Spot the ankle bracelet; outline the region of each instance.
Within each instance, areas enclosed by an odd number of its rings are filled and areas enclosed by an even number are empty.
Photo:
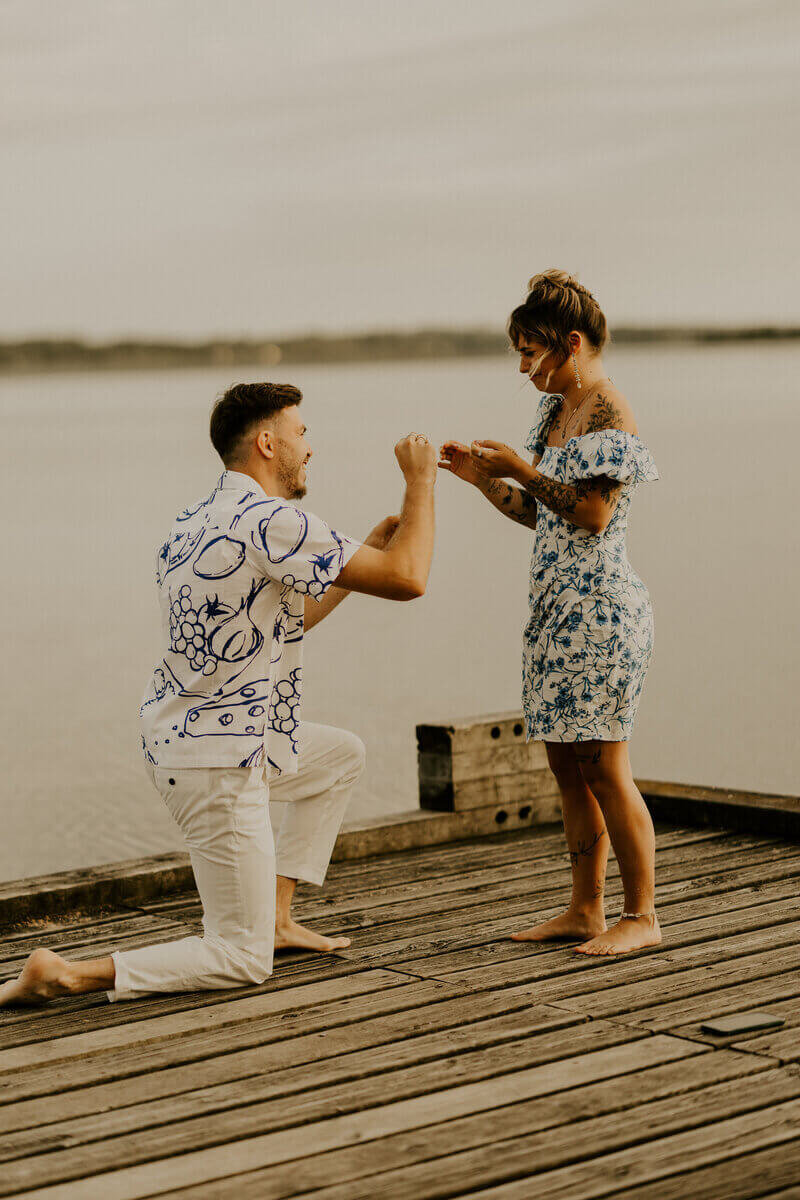
[[[623,911],[620,916],[620,920],[625,919],[652,918],[656,918],[656,913],[654,909],[649,911],[639,912],[629,912]]]

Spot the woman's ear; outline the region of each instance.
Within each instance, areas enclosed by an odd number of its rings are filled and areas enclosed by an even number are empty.
[[[571,353],[575,354],[579,353],[583,345],[583,335],[578,331],[571,331],[568,336],[568,341]]]

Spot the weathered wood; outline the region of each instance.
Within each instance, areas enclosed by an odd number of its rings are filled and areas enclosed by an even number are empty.
[[[506,811],[510,819],[512,809],[516,808],[519,821],[531,820],[534,824],[549,825],[561,820],[560,794],[554,787],[549,771],[534,770],[469,780],[457,786],[432,779],[421,782],[420,801],[424,808],[439,811],[454,811],[464,813],[490,806],[497,806]]]
[[[800,874],[800,852],[772,839],[698,829],[659,830],[657,845],[658,904],[666,939],[660,948],[618,960],[582,959],[565,946],[510,943],[507,932],[553,912],[568,896],[569,874],[561,829],[552,828],[333,865],[324,891],[299,890],[296,912],[324,932],[348,931],[355,944],[336,955],[297,954],[276,961],[276,975],[260,988],[154,997],[109,1006],[103,995],[69,999],[44,1011],[0,1011],[0,1194],[46,1195],[49,1200],[174,1194],[199,1200],[306,1194],[333,1197],[484,1194],[567,1195],[655,1195],[719,1200],[708,1180],[739,1179],[738,1162],[763,1162],[758,1194],[792,1187],[791,1176],[774,1172],[789,1146],[785,1103],[800,1100],[800,922],[796,897]],[[70,956],[93,957],[104,948],[151,942],[197,929],[201,908],[190,892],[95,916],[79,915],[59,928],[17,929],[0,940],[0,972],[14,972],[33,945],[45,943]],[[717,1040],[700,1032],[699,1023],[713,1014],[766,1007],[787,1018],[783,1030]],[[612,863],[608,894],[610,918],[621,900],[619,875]]]
[[[247,1106],[249,1110],[243,1117],[249,1125],[254,1117],[259,1132],[270,1122],[286,1124],[288,1108],[270,1102],[276,1093],[272,1071],[291,1070],[283,1058],[272,1055],[270,1072],[210,1088],[136,1105],[124,1102],[130,1097],[120,1096],[114,1111],[84,1116],[68,1116],[50,1124],[43,1130],[37,1127],[14,1133],[7,1131],[0,1135],[0,1160],[8,1160],[39,1152],[132,1133],[136,1128],[150,1128],[198,1117],[207,1118],[210,1112],[224,1113]],[[497,1047],[567,1026],[571,1018],[557,1010],[528,1006],[513,1012],[489,1016],[460,1024],[438,1014],[429,1015],[405,1047],[406,1062],[435,1061],[431,1054],[434,1044],[451,1055],[485,1046]],[[375,1033],[377,1026],[371,1026],[369,1032],[359,1023],[351,1032],[341,1031],[337,1048],[348,1054],[348,1047],[364,1038],[365,1032]],[[384,1022],[382,1028],[404,1029],[398,1019]],[[228,1133],[242,1116],[226,1118]],[[425,1044],[426,1031],[438,1022],[440,1026],[432,1031],[430,1044]],[[377,1073],[376,1056],[372,1054],[370,1066]],[[319,1099],[320,1082],[314,1088],[315,1099]],[[334,1054],[333,1071],[337,1071],[338,1063]],[[390,1042],[391,1050],[396,1053],[397,1043]],[[19,1113],[11,1111],[12,1121]],[[258,1109],[251,1107],[261,1100]],[[65,1106],[68,1113],[70,1097]],[[435,1086],[435,1074],[430,1081]]]
[[[525,729],[523,713],[517,709],[498,713],[453,719],[440,723],[417,724],[416,730],[418,749],[423,752],[458,754],[486,748],[525,744]]]
[[[778,836],[795,841],[800,840],[800,797],[685,785],[646,780],[636,780],[654,818],[667,819],[703,826],[750,831]]]
[[[589,1118],[556,1128],[514,1133],[517,1106],[493,1120],[485,1115],[478,1147],[452,1151],[454,1146],[464,1142],[465,1132],[438,1125],[429,1130],[423,1154],[427,1160],[410,1166],[407,1161],[392,1170],[375,1171],[376,1165],[392,1155],[392,1142],[402,1138],[381,1140],[347,1153],[316,1155],[290,1165],[296,1182],[290,1183],[288,1167],[262,1173],[271,1197],[292,1195],[317,1200],[402,1200],[410,1196],[435,1200],[456,1196],[522,1177],[529,1179],[534,1194],[549,1195],[538,1191],[537,1176],[572,1161],[603,1157],[636,1141],[646,1144],[656,1131],[663,1136],[790,1100],[800,1094],[800,1080],[778,1070],[749,1079],[744,1089],[738,1079],[693,1091],[689,1105],[684,1098],[671,1098],[639,1105],[634,1102],[622,1113]],[[344,1181],[332,1185],[329,1177],[338,1165]],[[488,1134],[500,1144],[494,1147]],[[459,1132],[459,1143],[452,1135]]]
[[[431,896],[436,911],[440,911],[443,903],[459,908],[474,900],[477,894],[486,900],[542,891],[550,895],[559,884],[568,885],[570,878],[566,850],[545,856],[535,855],[510,865],[473,865],[461,872],[446,876],[396,877],[380,885],[374,881],[362,891],[329,889],[301,895],[296,909],[305,919],[349,915],[370,910],[369,922],[383,918],[393,906],[400,905],[399,915],[403,921],[430,910],[428,906],[412,907],[410,901]],[[698,847],[668,846],[657,853],[658,897],[666,892],[665,884],[677,879],[698,880],[704,873],[711,876],[710,885],[723,889],[727,878],[738,883],[733,873],[749,872],[744,881],[800,876],[800,852],[787,855],[784,844],[767,842],[742,846],[715,842]],[[200,917],[199,897],[194,893],[146,910],[181,920]],[[752,876],[753,866],[774,863],[780,864],[780,872],[775,876],[770,870]],[[619,876],[616,862],[612,860],[608,870],[609,886],[613,887]],[[719,873],[722,864],[731,869],[724,874]]]
[[[382,1038],[397,1036],[398,1027],[408,1020],[408,1009],[458,992],[428,980],[408,984],[403,994],[395,995],[392,986],[383,994],[370,993],[359,1002],[358,997],[341,998],[297,1014],[279,1009],[266,1016],[212,1026],[179,1026],[190,1014],[159,1018],[144,1039],[137,1032],[145,1022],[66,1038],[53,1044],[54,1059],[39,1066],[29,1060],[36,1046],[23,1046],[1,1052],[0,1102],[106,1080],[119,1079],[185,1062],[198,1061],[243,1047],[274,1042],[271,1062],[302,1062],[332,1054],[350,1038],[359,1044],[379,1044]],[[421,1026],[431,1020],[446,1020],[441,1009],[433,1009],[429,1015],[416,1011],[414,1018]],[[217,1013],[217,1008],[201,1010],[207,1019]],[[122,1041],[128,1031],[134,1034],[129,1043]],[[270,1001],[271,993],[257,999]],[[467,1020],[462,1008],[459,1020]],[[342,1026],[340,1035],[330,1032]],[[28,1067],[24,1073],[18,1072],[21,1065]]]
[[[581,1200],[614,1193],[624,1187],[652,1181],[769,1146],[778,1147],[795,1140],[800,1130],[800,1100],[790,1100],[761,1110],[703,1126],[698,1129],[649,1142],[646,1155],[637,1146],[562,1168],[535,1174],[537,1192],[549,1200]],[[473,1200],[530,1200],[532,1179],[528,1176],[515,1182],[472,1192]]]
[[[185,1122],[174,1130],[153,1130],[149,1137],[121,1137],[71,1151],[55,1152],[7,1164],[0,1179],[0,1194],[13,1194],[20,1182],[31,1189],[29,1200],[35,1198],[40,1187],[70,1178],[75,1180],[62,1194],[72,1200],[93,1199],[99,1192],[110,1200],[137,1200],[154,1192],[199,1183],[230,1173],[232,1166],[238,1172],[300,1157],[311,1144],[318,1153],[363,1138],[366,1128],[374,1138],[414,1126],[422,1127],[450,1115],[457,1116],[485,1106],[485,1086],[459,1086],[408,1101],[394,1102],[361,1114],[336,1117],[296,1130],[290,1129],[242,1139],[240,1123],[234,1158],[226,1146],[178,1152],[178,1157],[167,1157],[170,1145],[185,1148],[190,1130]],[[598,1050],[561,1064],[562,1074],[570,1075],[574,1082],[630,1072],[636,1063],[641,1067],[696,1053],[698,1047],[670,1038],[647,1038],[630,1052]],[[220,1130],[220,1116],[208,1122],[207,1137],[215,1137]],[[249,1107],[233,1115],[247,1122],[254,1116]],[[108,1169],[114,1163],[125,1162],[130,1156],[135,1164],[122,1169]],[[510,1081],[517,1096],[519,1078]],[[165,1155],[156,1161],[144,1161],[160,1153]]]
[[[683,1172],[617,1193],[624,1200],[752,1200],[757,1196],[761,1200],[800,1200],[800,1186],[789,1186],[784,1189],[783,1184],[800,1180],[800,1141],[781,1144],[777,1151],[772,1148],[736,1156],[689,1172]],[[764,1188],[780,1188],[780,1191],[763,1192]]]
[[[226,1107],[275,1098],[274,1128],[383,1104],[389,1087],[394,1100],[422,1094],[456,1076],[458,1083],[491,1079],[526,1067],[553,1062],[588,1051],[649,1038],[645,1031],[602,1022],[587,1024],[580,1016],[536,1005],[529,1018],[540,1036],[510,1042],[497,1039],[497,1028],[486,1021],[415,1036],[410,1027],[404,1039],[378,1046],[367,1046],[322,1060],[276,1069],[270,1044],[232,1051],[221,1056],[128,1077],[123,1092],[116,1082],[94,1084],[71,1090],[67,1096],[56,1093],[9,1103],[2,1108],[3,1128],[8,1131],[40,1127],[68,1118],[142,1106],[146,1126],[155,1101],[187,1094],[184,1103]],[[270,1117],[262,1110],[262,1120],[268,1124]]]
[[[745,1039],[739,1038],[732,1043],[733,1048],[767,1056],[783,1063],[788,1063],[800,1061],[800,1028],[795,1025],[763,1036]]]
[[[791,897],[746,909],[728,910],[722,916],[715,910],[694,919],[682,920],[677,915],[662,922],[664,938],[662,953],[669,954],[679,948],[703,944],[712,939],[723,937],[730,938],[760,930],[770,931],[776,926],[798,922],[800,915],[796,898]],[[482,945],[455,945],[423,959],[424,949],[407,947],[403,961],[410,970],[418,970],[422,973],[447,975],[454,970],[459,970],[463,978],[470,969],[505,962],[514,962],[553,953],[554,943],[513,942],[497,933],[494,940]],[[355,936],[354,948],[343,953],[356,957],[365,941],[369,945],[368,935]],[[370,960],[386,962],[388,957],[380,952]],[[372,936],[379,939],[384,927],[380,927]],[[660,952],[648,951],[649,960]],[[629,957],[626,962],[636,961]]]
[[[444,753],[420,750],[418,757],[419,777],[433,781],[446,780],[457,788],[464,783],[487,778],[541,772],[547,791],[557,790],[555,779],[549,768],[543,743],[524,743],[510,745],[488,744],[476,749],[458,753],[450,751]]]
[[[674,1031],[677,1036],[693,1027],[698,1031],[690,1036],[709,1042],[710,1038],[699,1034],[699,1023],[716,1015],[723,1015],[753,1008],[767,1007],[771,1010],[783,1001],[794,1004],[796,997],[800,997],[800,971],[788,969],[774,975],[764,976],[758,975],[751,980],[739,979],[727,986],[693,996],[676,999],[668,998],[663,1001],[638,1008],[633,1012],[616,1018],[657,1032]],[[741,1038],[713,1039],[713,1044],[727,1044]]]
[[[740,1080],[768,1068],[757,1059],[723,1053],[684,1059],[595,1082],[588,1078],[579,1087],[561,1091],[557,1077],[545,1093],[529,1097],[531,1088],[514,1077],[513,1103],[508,1103],[510,1079],[503,1090],[482,1089],[480,1107],[474,1114],[360,1143],[278,1166],[274,1166],[179,1192],[166,1193],[164,1200],[220,1200],[234,1194],[242,1200],[259,1200],[267,1194],[273,1199],[296,1192],[299,1186],[307,1188],[358,1178],[372,1172],[385,1170],[424,1159],[440,1162],[439,1155],[451,1152],[454,1147],[492,1146],[518,1134],[567,1126],[606,1114],[624,1113],[626,1109],[652,1101],[681,1099],[683,1104],[691,1104],[695,1091],[730,1080]],[[445,1187],[451,1182],[444,1168],[438,1173]],[[536,1081],[535,1071],[527,1073],[528,1080]],[[494,1157],[502,1159],[495,1146]]]

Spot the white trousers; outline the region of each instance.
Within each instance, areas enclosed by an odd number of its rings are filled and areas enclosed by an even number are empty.
[[[225,988],[263,982],[272,973],[276,906],[276,874],[318,885],[323,882],[352,788],[365,767],[365,747],[357,735],[331,727],[301,722],[298,773],[267,780],[264,767],[150,768],[152,780],[184,836],[203,908],[203,934],[135,950],[114,952],[115,987],[106,993],[110,1001],[136,998],[152,992],[175,992]],[[275,847],[269,813],[269,799],[288,803]]]

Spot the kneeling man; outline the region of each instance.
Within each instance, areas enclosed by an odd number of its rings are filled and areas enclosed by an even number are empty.
[[[407,600],[424,594],[433,550],[436,455],[427,438],[412,433],[394,448],[407,485],[401,516],[386,518],[361,545],[294,504],[305,494],[307,465],[312,454],[299,408],[301,392],[288,384],[236,384],[214,405],[210,437],[226,468],[209,496],[180,513],[158,555],[157,576],[162,618],[163,653],[149,683],[141,708],[143,750],[150,778],[185,836],[203,909],[203,934],[89,961],[69,962],[46,948],[33,951],[18,978],[0,986],[0,1004],[41,1003],[61,995],[106,990],[111,1001],[150,994],[262,984],[272,971],[274,947],[299,947],[326,952],[349,945],[348,938],[326,938],[292,921],[290,907],[297,879],[322,885],[350,793],[364,766],[364,746],[354,734],[300,721],[302,637],[353,590],[391,600]],[[268,798],[290,801],[274,848]]]

